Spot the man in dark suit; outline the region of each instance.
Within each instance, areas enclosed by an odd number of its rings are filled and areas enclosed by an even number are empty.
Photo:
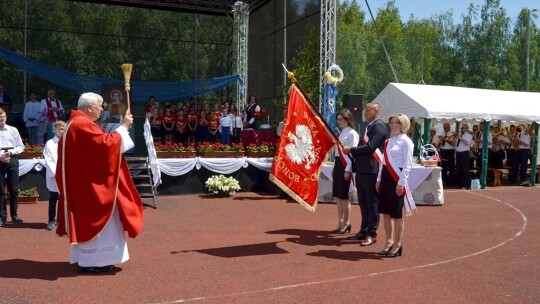
[[[356,183],[359,205],[361,210],[362,220],[360,231],[356,235],[346,238],[350,240],[360,240],[362,246],[368,246],[376,243],[377,231],[379,222],[378,203],[376,187],[376,181],[382,154],[376,158],[376,152],[382,152],[385,141],[388,138],[386,125],[380,119],[381,109],[380,105],[376,103],[368,103],[364,111],[365,120],[369,123],[364,134],[357,147],[345,147],[342,151],[346,154],[350,153],[354,158],[354,163],[356,175]]]
[[[9,94],[8,96],[4,91],[4,84],[0,83],[0,104],[5,103],[3,104],[7,104],[8,108],[8,110],[11,110],[12,104]]]

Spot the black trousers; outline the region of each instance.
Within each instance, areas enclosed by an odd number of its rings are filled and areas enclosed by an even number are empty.
[[[7,210],[4,197],[4,192],[5,186],[7,186],[10,199],[10,214],[12,218],[18,216],[17,212],[18,206],[18,196],[19,174],[19,160],[15,157],[11,157],[9,163],[0,162],[0,217],[3,222],[7,219]]]
[[[513,163],[510,173],[509,182],[512,183],[516,183],[518,169],[519,167],[520,175],[520,182],[522,183],[526,181],[527,181],[527,166],[529,158],[529,154],[530,150],[528,149],[520,149],[515,152],[515,157],[514,155],[515,160]]]
[[[379,222],[378,201],[378,195],[376,191],[376,186],[377,174],[362,174],[356,173],[356,185],[359,205],[361,210],[362,220],[360,233],[373,237],[377,237],[377,231]]]
[[[442,159],[441,163],[442,171],[442,178],[445,183],[450,184],[454,183],[455,181],[455,151],[454,149],[450,149],[446,150],[445,149],[441,149],[440,151],[440,155]]]
[[[59,197],[59,193],[57,192],[49,191],[50,195],[49,199],[49,203],[48,218],[49,222],[52,221],[54,221],[57,214],[57,208],[56,210],[57,202]]]
[[[458,177],[457,185],[462,187],[469,188],[470,188],[471,181],[470,174],[469,169],[470,171],[470,162],[469,151],[464,151],[462,152],[456,152],[456,159],[457,179]]]
[[[234,143],[240,143],[241,141],[241,137],[242,129],[240,128],[233,128],[233,137]]]

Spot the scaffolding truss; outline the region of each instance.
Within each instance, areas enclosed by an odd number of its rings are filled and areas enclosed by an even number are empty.
[[[236,71],[243,81],[243,84],[239,82],[237,86],[237,104],[239,109],[243,109],[246,101],[245,95],[248,85],[248,40],[249,18],[249,7],[245,2],[237,1],[235,4],[233,9],[235,26],[236,38],[236,43],[235,56],[237,61],[236,66]]]
[[[236,0],[70,0],[72,1],[98,3],[116,5],[138,7],[152,9],[157,9],[205,14],[224,15],[230,15],[235,7]],[[254,11],[270,0],[244,0],[243,2],[249,7],[249,11]]]
[[[322,109],[322,93],[324,88],[325,82],[324,74],[333,63],[335,63],[336,55],[336,45],[337,13],[337,0],[320,0],[321,2],[320,43],[320,63],[319,102],[319,109]]]

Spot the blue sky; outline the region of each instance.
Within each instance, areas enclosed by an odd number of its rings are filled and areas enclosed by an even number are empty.
[[[452,10],[453,13],[454,23],[461,23],[462,15],[466,14],[469,4],[473,3],[476,5],[481,6],[486,2],[483,0],[410,0],[395,0],[395,4],[399,11],[402,17],[402,21],[407,21],[412,13],[417,19],[427,18]],[[522,8],[537,9],[540,11],[540,0],[501,0],[501,4],[505,9],[508,16],[512,21],[513,25]],[[385,7],[388,0],[367,0],[375,15],[379,8]],[[367,8],[364,0],[356,0],[359,5],[367,12]],[[540,24],[538,18],[535,24]]]

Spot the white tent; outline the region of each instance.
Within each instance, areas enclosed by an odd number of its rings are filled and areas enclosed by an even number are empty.
[[[389,83],[373,101],[381,105],[382,110],[381,117],[384,119],[394,114],[401,113],[421,120],[425,118],[446,121],[480,121],[485,120],[493,123],[500,120],[504,122],[516,124],[521,123],[526,124],[534,122],[540,125],[540,93],[493,90],[446,86],[394,83]],[[485,174],[482,178],[485,185]]]
[[[502,121],[512,123],[530,123],[534,121],[540,124],[540,93],[536,93],[479,89],[458,87],[414,84],[390,83],[384,89],[373,101],[382,105],[382,119],[394,114],[403,113],[410,117],[444,120],[471,120]]]

